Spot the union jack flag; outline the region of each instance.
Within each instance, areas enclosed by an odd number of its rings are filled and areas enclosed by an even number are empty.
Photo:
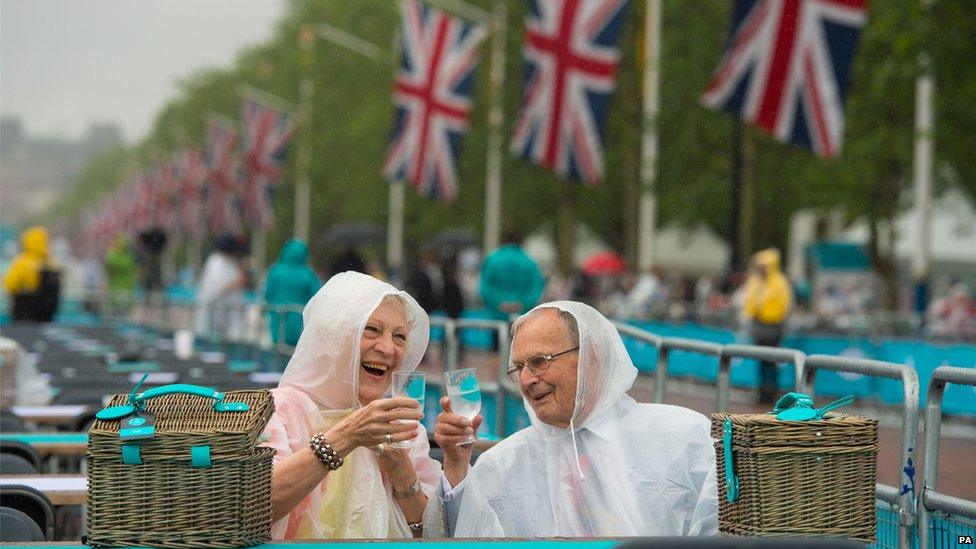
[[[238,163],[233,153],[238,137],[232,122],[220,118],[212,117],[208,121],[206,142],[207,190],[206,209],[208,213],[210,231],[215,235],[230,233],[237,235],[242,233],[242,223],[238,210]]]
[[[247,174],[244,192],[244,215],[246,220],[266,229],[273,223],[274,217],[271,201],[272,188],[281,180],[282,168],[293,132],[294,126],[289,115],[260,101],[252,93],[245,93],[242,98],[245,165]]]
[[[390,181],[409,181],[419,193],[449,203],[458,196],[457,157],[461,136],[467,131],[472,104],[471,95],[475,67],[478,61],[477,47],[486,35],[485,30],[422,4],[416,0],[404,0],[401,4],[403,27],[401,64],[395,75],[393,98],[396,110],[392,135],[382,174]]]
[[[843,105],[849,71],[861,27],[867,21],[867,1],[862,0],[740,0],[735,4],[731,31],[724,56],[702,98],[704,106],[724,109],[759,127],[780,141],[804,146],[824,157],[834,157],[840,152],[844,122]]]
[[[198,149],[190,149],[180,152],[177,164],[177,179],[179,183],[182,206],[180,214],[183,229],[193,240],[199,240],[202,236],[202,213],[204,186],[207,176],[207,169],[202,152]]]
[[[156,198],[156,191],[150,179],[145,174],[140,174],[132,184],[132,190],[133,194],[136,198],[134,207],[132,211],[135,230],[142,230],[150,228],[154,221],[154,213]]]
[[[512,152],[556,172],[560,176],[593,184],[601,183],[604,172],[603,148],[601,137],[609,99],[615,85],[615,75],[620,56],[617,42],[625,17],[626,0],[531,0],[525,24],[525,38],[523,53],[526,69],[522,103],[516,121],[511,147]]]
[[[155,215],[155,226],[169,231],[177,226],[176,220],[180,190],[180,182],[177,177],[176,167],[172,161],[168,160],[158,166],[152,173],[152,179],[157,188]],[[178,236],[179,232],[174,232],[173,236]]]

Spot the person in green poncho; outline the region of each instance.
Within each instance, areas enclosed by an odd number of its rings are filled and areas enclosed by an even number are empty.
[[[510,232],[505,235],[504,244],[486,258],[482,264],[480,282],[480,293],[486,308],[494,319],[507,321],[511,314],[520,314],[526,312],[536,304],[543,293],[545,282],[542,274],[535,261],[526,254],[520,246],[521,239],[515,232]],[[497,349],[497,333],[493,331],[495,343]]]
[[[316,273],[308,266],[308,246],[302,240],[292,239],[285,243],[281,251],[278,261],[270,268],[265,286],[264,299],[270,306],[283,305],[304,306],[322,285]],[[302,314],[296,311],[286,313],[283,326],[284,342],[290,345],[296,345],[302,330]],[[272,309],[269,313],[269,327],[273,343],[278,343],[282,331],[278,312]]]
[[[120,236],[113,243],[105,254],[104,265],[106,272],[108,290],[114,292],[132,292],[136,286],[137,267],[132,249],[127,238]]]

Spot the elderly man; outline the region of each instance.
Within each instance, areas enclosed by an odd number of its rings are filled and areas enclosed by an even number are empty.
[[[444,508],[446,534],[458,537],[667,536],[713,535],[717,533],[717,494],[714,451],[707,419],[694,411],[669,405],[639,404],[627,395],[637,373],[614,326],[593,308],[577,302],[557,302],[542,304],[515,321],[509,377],[518,383],[532,424],[486,451],[469,469],[470,447],[456,445],[482,422],[479,415],[472,423],[451,411],[449,398],[440,400],[445,411],[438,415],[434,438],[444,450],[444,471],[438,497]]]

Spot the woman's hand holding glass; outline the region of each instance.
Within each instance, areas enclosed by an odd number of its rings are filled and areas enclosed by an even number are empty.
[[[378,399],[358,409],[333,427],[326,434],[326,439],[342,458],[357,447],[375,447],[380,444],[387,444],[408,441],[416,437],[418,430],[418,422],[423,416],[423,412],[416,400],[404,397],[396,397],[385,399]]]
[[[412,399],[418,402],[421,410],[423,412],[426,392],[426,380],[424,372],[394,372],[392,382],[392,393],[393,397],[403,397]],[[402,442],[394,442],[388,445],[394,448],[409,448],[412,444],[408,441]]]

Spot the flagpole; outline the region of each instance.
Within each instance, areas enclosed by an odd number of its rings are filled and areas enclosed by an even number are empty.
[[[503,116],[504,83],[505,71],[505,40],[507,25],[507,8],[505,2],[496,0],[493,7],[491,24],[492,30],[492,39],[491,62],[489,77],[489,97],[487,155],[486,170],[484,243],[483,253],[487,255],[498,247],[500,238],[502,175],[501,169],[502,151],[501,127]]]
[[[922,73],[916,80],[915,115],[915,136],[913,157],[914,185],[916,219],[919,244],[915,249],[912,259],[912,267],[915,284],[915,311],[923,314],[927,308],[928,285],[931,257],[931,203],[933,140],[933,100],[935,84],[930,60],[924,52],[920,59]]]
[[[661,0],[647,0],[647,7],[645,16],[643,90],[642,105],[643,119],[640,175],[642,188],[639,215],[638,267],[640,271],[647,271],[654,266],[654,245],[656,230],[656,218],[657,208],[655,190],[658,148],[657,122],[659,110],[660,71],[660,43],[662,11]]]
[[[297,152],[296,165],[296,182],[294,198],[294,237],[307,242],[309,238],[310,212],[311,204],[309,179],[312,131],[312,101],[314,90],[314,84],[310,73],[312,64],[312,55],[315,36],[315,30],[310,26],[306,25],[301,28],[299,41],[301,50],[302,79],[300,85],[300,114],[298,122],[300,126],[301,138]]]
[[[387,238],[388,242],[387,249],[387,265],[391,280],[396,283],[400,282],[403,259],[404,213],[405,184],[402,179],[389,184],[389,217]]]

